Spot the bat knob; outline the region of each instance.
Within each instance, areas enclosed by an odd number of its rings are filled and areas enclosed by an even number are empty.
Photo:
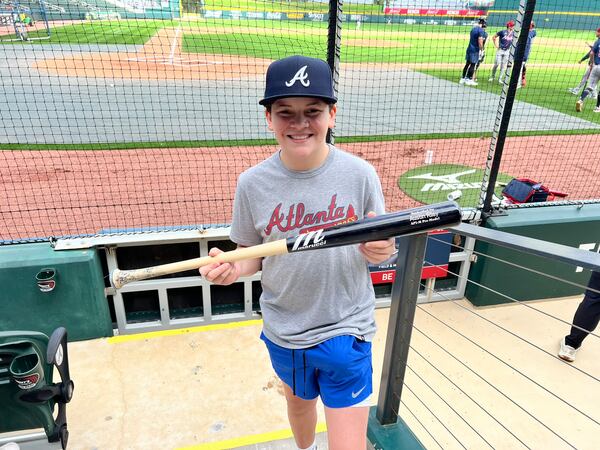
[[[120,289],[124,284],[124,280],[119,269],[116,269],[111,273],[110,278],[110,282],[113,287],[117,289]]]

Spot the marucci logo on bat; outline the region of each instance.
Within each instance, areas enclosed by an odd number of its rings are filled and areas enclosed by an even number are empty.
[[[323,230],[322,229],[315,231],[313,231],[297,236],[291,251],[300,251],[306,249],[313,248],[325,245],[326,241],[323,235]]]

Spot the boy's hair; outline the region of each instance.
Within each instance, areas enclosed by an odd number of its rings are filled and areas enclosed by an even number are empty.
[[[330,67],[325,61],[316,58],[312,58],[299,55],[295,55],[275,61],[268,67],[266,75],[266,82],[264,98],[258,102],[264,106],[270,105],[276,100],[289,97],[311,97],[321,99],[328,103],[332,104],[337,102],[333,86],[333,79]]]

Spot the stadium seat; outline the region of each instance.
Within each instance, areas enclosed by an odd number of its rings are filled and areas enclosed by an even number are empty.
[[[0,447],[10,439],[21,443],[20,432],[43,428],[49,443],[56,443],[65,450],[68,439],[66,414],[66,404],[71,400],[74,386],[70,378],[67,348],[67,331],[62,327],[56,329],[49,339],[44,333],[25,331],[16,331],[0,332],[0,402],[2,409],[0,416]],[[52,383],[54,365],[62,380],[58,383]],[[2,433],[10,437],[3,439]],[[58,411],[56,415],[53,414],[56,407]]]

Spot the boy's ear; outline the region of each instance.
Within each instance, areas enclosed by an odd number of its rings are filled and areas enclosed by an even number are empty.
[[[337,107],[334,103],[330,108],[329,113],[330,117],[329,118],[329,122],[328,127],[332,129],[335,125],[335,119],[337,111]]]
[[[271,114],[266,108],[265,111],[265,116],[267,121],[268,129],[272,131],[273,130],[272,125]]]

